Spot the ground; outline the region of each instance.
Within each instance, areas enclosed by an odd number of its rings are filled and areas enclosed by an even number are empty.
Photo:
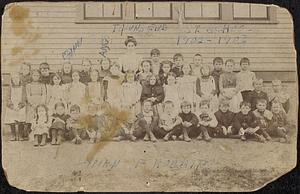
[[[49,144],[43,147],[34,147],[32,142],[8,142],[8,135],[4,134],[3,143],[3,166],[10,184],[20,189],[40,191],[76,191],[80,190],[89,191],[224,191],[255,190],[261,187],[291,170],[296,164],[296,141],[294,137],[289,145],[277,142],[260,143],[251,141],[242,142],[238,139],[214,139],[209,143],[202,141],[194,141],[189,143],[181,141],[160,142],[154,143],[141,141],[137,142],[107,142],[97,153],[90,163],[86,161],[87,154],[94,145],[87,142],[77,146],[67,141],[59,146],[53,146]]]

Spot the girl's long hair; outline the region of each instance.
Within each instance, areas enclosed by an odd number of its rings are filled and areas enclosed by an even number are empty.
[[[46,122],[44,123],[47,123],[49,119],[48,110],[47,106],[44,104],[40,104],[36,106],[35,111],[35,118],[36,116],[35,120],[37,124],[39,118],[38,111],[39,108],[42,107],[45,109],[46,115]]]

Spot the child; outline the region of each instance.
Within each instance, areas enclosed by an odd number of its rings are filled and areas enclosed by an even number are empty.
[[[165,101],[163,104],[163,113],[160,115],[159,120],[159,125],[153,132],[155,136],[159,138],[163,138],[166,141],[168,141],[170,137],[171,132],[174,128],[174,127],[182,123],[181,119],[176,112],[175,110],[174,112],[174,103],[171,101]]]
[[[22,85],[19,73],[11,73],[11,78],[10,85],[8,93],[7,106],[5,117],[5,124],[9,125],[11,129],[11,134],[12,136],[10,140],[15,141],[24,140],[25,137],[27,141],[28,136],[27,132],[25,133],[24,129],[26,110],[25,106],[26,100],[26,91],[24,86]]]
[[[153,132],[158,125],[158,118],[154,112],[153,110],[152,101],[148,100],[144,100],[142,106],[142,112],[137,115],[137,119],[135,128],[133,132],[133,135],[137,138],[143,138],[145,142],[146,141],[149,141],[156,142],[157,140],[153,133]]]
[[[97,111],[99,110],[102,103],[103,103],[104,97],[104,90],[103,86],[101,82],[98,82],[99,76],[99,74],[97,70],[91,70],[90,74],[91,82],[88,82],[87,84],[86,91],[86,95],[88,99],[88,103],[90,104],[94,104]]]
[[[200,131],[200,133],[197,138],[199,140],[203,139],[201,138],[203,137],[205,141],[209,142],[210,140],[211,142],[211,138],[210,136],[216,137],[217,136],[216,129],[218,123],[214,114],[210,111],[210,107],[209,106],[210,102],[205,100],[202,100],[199,105],[199,124],[198,124]]]
[[[141,70],[138,74],[137,72],[137,80],[142,84],[140,85],[144,85],[146,82],[147,77],[151,75],[152,75],[152,64],[150,60],[143,60],[141,64]]]
[[[182,67],[182,73],[183,73],[182,77],[178,77],[177,80],[178,89],[179,93],[179,97],[181,101],[186,101],[191,102],[193,107],[193,112],[195,107],[199,97],[197,96],[196,89],[196,83],[197,79],[196,77],[191,75],[191,70],[192,72],[191,66],[187,64],[184,64]]]
[[[195,114],[191,112],[192,108],[192,104],[191,103],[187,101],[183,101],[180,106],[181,107],[181,111],[179,114],[180,120],[181,118],[181,123],[174,128],[169,134],[169,137],[177,136],[177,137],[182,135],[184,141],[189,142],[191,141],[191,138],[189,136],[189,134],[193,134],[198,131],[197,128],[197,126],[199,122],[199,120]]]
[[[160,111],[161,113],[161,103],[163,102],[164,98],[164,92],[163,88],[156,77],[157,76],[151,75],[149,77],[148,75],[147,81],[143,87],[142,88],[141,98],[140,99],[142,103],[146,100],[150,100],[152,103],[153,104],[155,113],[158,114]]]
[[[121,105],[122,109],[126,109],[130,111],[131,113],[135,115],[139,113],[140,111],[141,106],[140,105],[140,100],[142,89],[141,83],[134,81],[134,72],[132,71],[128,71],[125,76],[125,80],[123,84],[122,85],[122,90],[121,88],[122,93],[121,100]]]
[[[174,106],[174,111],[177,113],[179,113],[180,107],[180,102],[178,86],[176,83],[175,74],[171,72],[170,72],[167,77],[167,83],[163,86],[164,88],[164,92],[165,96],[164,101],[169,101],[173,102]]]
[[[91,80],[89,79],[91,79],[89,74],[91,70],[91,65],[92,67],[91,61],[88,59],[83,59],[82,65],[82,69],[80,73],[80,82],[84,83],[86,86]]]
[[[102,59],[100,63],[101,67],[100,66],[99,77],[99,82],[102,83],[102,82],[104,78],[104,77],[108,77],[111,76],[110,68],[111,64],[111,60],[108,58],[106,57]]]
[[[253,91],[253,83],[256,78],[255,73],[249,70],[250,64],[250,62],[248,58],[245,57],[241,59],[240,62],[241,71],[237,73],[237,80],[238,88],[241,92],[243,99],[243,101],[249,101],[248,98],[250,92]]]
[[[121,127],[117,132],[116,136],[112,139],[115,141],[127,140],[136,141],[136,137],[133,134],[134,131],[137,126],[136,125],[136,118],[134,114],[130,114],[129,118],[128,119],[125,123],[123,123]]]
[[[66,127],[68,131],[66,134],[67,139],[72,139],[72,142],[76,144],[81,144],[82,140],[83,139],[87,138],[87,134],[86,130],[82,125],[80,119],[80,106],[79,106],[75,104],[70,107],[70,118],[68,119],[66,123]]]
[[[162,85],[166,84],[167,80],[167,77],[171,70],[172,66],[172,62],[167,60],[165,60],[161,62],[161,68],[160,66],[159,76],[158,74],[160,82]],[[174,75],[176,76],[175,73]]]
[[[220,75],[223,73],[224,73],[223,68],[223,59],[220,57],[216,57],[215,59],[214,57],[213,64],[213,68],[214,68],[211,74],[214,78],[216,86],[216,91],[218,97],[220,93],[219,84]]]
[[[216,93],[216,86],[214,78],[210,75],[210,69],[208,65],[203,65],[200,70],[201,76],[199,76],[196,82],[196,93],[203,99],[209,99],[210,103],[211,110],[212,112],[216,112],[218,108],[218,99]]]
[[[40,104],[35,107],[36,116],[32,122],[32,134],[34,138],[34,146],[42,146],[46,145],[46,141],[48,136],[49,129],[51,124],[51,119],[49,118],[48,111],[47,107],[43,104]]]
[[[110,104],[110,106],[114,106],[120,108],[121,104],[121,85],[124,79],[124,75],[123,74],[120,70],[120,65],[116,63],[114,63],[111,68],[110,70],[111,72],[111,76],[108,76],[103,79],[103,87],[107,89],[104,92],[104,100]]]
[[[31,65],[27,63],[23,63],[21,66],[20,73],[21,71],[21,78],[20,76],[21,82],[21,83],[24,87],[25,86],[32,81],[32,78],[30,74],[31,70]]]
[[[257,99],[264,99],[268,102],[266,103],[269,104],[268,99],[268,97],[266,93],[262,91],[263,85],[263,80],[261,79],[256,79],[256,81],[255,79],[253,83],[254,89],[254,90],[249,93],[248,98],[248,99],[251,104],[251,110],[254,111],[256,109]]]
[[[52,79],[52,83],[49,87],[47,95],[47,103],[49,110],[50,114],[52,114],[53,113],[55,108],[54,107],[57,102],[61,102],[66,105],[65,92],[65,85],[62,85],[62,81],[60,75],[57,73],[53,75]]]
[[[137,43],[136,39],[132,36],[127,36],[127,37],[126,41],[125,39],[126,53],[122,55],[119,59],[120,69],[123,73],[127,72],[129,70],[134,71],[135,73],[140,70],[140,65],[142,60],[141,56],[140,56],[137,54],[135,49],[137,45]]]
[[[227,71],[220,75],[219,86],[220,92],[220,96],[221,100],[224,99],[229,100],[230,104],[230,111],[234,112],[235,113],[239,112],[239,106],[242,101],[242,96],[237,87],[237,80],[236,73],[233,72],[234,65],[234,61],[231,59],[230,59],[225,62],[225,70]]]
[[[65,104],[61,102],[57,102],[54,107],[55,108],[55,112],[52,116],[52,123],[49,131],[52,145],[60,145],[63,137],[66,131],[66,121],[71,117],[67,114],[65,114]]]
[[[237,132],[233,127],[233,123],[235,115],[233,112],[229,111],[229,101],[225,100],[221,100],[219,105],[219,109],[216,113],[215,111],[215,116],[218,122],[218,124],[214,132],[215,135],[213,136],[218,137],[226,137],[234,135],[238,134],[237,133]]]
[[[157,76],[159,74],[160,68],[160,50],[156,48],[155,48],[153,49],[152,49],[150,53],[152,65],[152,70],[153,74]]]
[[[192,74],[197,77],[200,77],[202,73],[201,72],[202,65],[203,61],[202,56],[200,53],[198,53],[194,55],[193,60],[193,64],[192,68],[193,70]]]
[[[41,74],[40,78],[40,82],[43,84],[48,85],[51,83],[53,74],[48,71],[50,71],[50,67],[48,63],[44,62],[45,63],[41,63],[39,67],[39,70]]]
[[[243,101],[242,103],[241,101],[240,107],[241,111],[237,113],[234,119],[234,128],[239,131],[239,134],[242,141],[246,141],[249,138],[253,137],[257,139],[258,141],[263,143],[265,142],[265,138],[258,133],[262,133],[261,132],[257,123],[255,116],[251,111],[251,104],[248,102]]]
[[[272,91],[269,95],[270,106],[274,101],[280,102],[282,107],[285,111],[287,113],[288,113],[290,106],[290,101],[289,99],[290,97],[288,93],[282,89],[282,84],[280,80],[273,80],[272,83],[273,93]]]
[[[289,142],[288,131],[288,125],[287,116],[284,110],[282,110],[281,103],[273,100],[271,108],[273,116],[271,122],[270,121],[269,131],[268,131],[271,136],[280,138],[279,141],[283,143],[287,143]]]
[[[264,99],[258,99],[257,101],[256,108],[257,108],[253,113],[257,119],[258,125],[262,134],[267,141],[270,141],[271,139],[271,138],[267,132],[269,129],[270,122],[273,116],[271,111],[267,110],[266,111],[267,105],[267,101]]]
[[[180,53],[176,53],[173,57],[174,66],[172,67],[171,72],[172,72],[177,76],[175,77],[179,77],[182,76],[183,72],[182,73],[182,68],[184,59],[182,54]]]
[[[33,70],[32,73],[32,82],[26,85],[27,106],[26,119],[27,123],[31,123],[32,120],[34,120],[35,114],[36,106],[40,104],[46,104],[46,89],[45,85],[39,82],[40,75],[38,71],[39,70]],[[31,126],[26,125],[25,128],[29,127]],[[26,130],[28,129],[23,129]]]
[[[101,135],[101,129],[104,125],[104,120],[103,115],[98,116],[100,115],[96,114],[99,112],[99,108],[96,104],[90,103],[88,106],[88,113],[85,118],[87,121],[86,129],[87,127],[86,133],[90,140],[90,143],[96,143],[100,141]]]
[[[72,64],[69,62],[65,62],[64,64],[63,62],[62,68],[60,74],[62,82],[62,84],[67,84],[72,82],[72,78],[73,68]]]
[[[84,101],[86,93],[86,85],[80,82],[80,74],[78,71],[74,71],[72,74],[72,82],[68,85],[66,90],[67,96],[67,101],[68,107],[70,107],[75,104],[80,106],[81,108],[81,109],[85,110],[85,106]]]

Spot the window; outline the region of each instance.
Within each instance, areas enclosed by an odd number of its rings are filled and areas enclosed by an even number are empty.
[[[220,4],[218,3],[207,3],[191,2],[187,2],[189,3],[184,3],[184,16],[185,20],[210,19],[220,19]]]
[[[139,3],[135,3],[135,19],[139,20],[140,19],[157,19],[168,20],[172,19],[172,4],[167,2],[143,2]]]
[[[84,18],[87,19],[122,19],[122,7],[120,3],[106,3],[94,2],[90,2],[88,3],[84,3]]]
[[[262,19],[267,20],[268,18],[268,8],[267,6],[254,4],[245,3],[239,4],[241,3],[236,3],[234,4],[233,5],[233,13],[234,19]]]

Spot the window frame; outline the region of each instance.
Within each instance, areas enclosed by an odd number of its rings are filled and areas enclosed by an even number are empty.
[[[171,3],[169,3],[170,7],[170,17],[166,18],[167,17],[153,17],[155,16],[149,17],[141,17],[137,18],[136,15],[137,11],[136,10],[136,4],[139,3],[148,3],[146,2],[134,2],[134,20],[142,21],[143,20],[156,20],[167,21],[165,22],[170,21],[174,19],[173,14],[174,16],[173,11],[173,4]],[[161,3],[159,2],[147,2],[152,4],[152,16],[154,13],[154,3]]]
[[[251,3],[249,3],[249,17],[244,17],[246,18],[240,17],[234,17],[234,4],[232,4],[233,18],[234,21],[240,21],[238,20],[243,21],[241,20],[252,21],[254,20],[257,21],[255,20],[260,21],[270,21],[271,17],[270,19],[270,9],[271,7],[266,5],[266,11],[267,17],[251,17]]]
[[[201,20],[199,21],[204,20],[221,20],[222,16],[221,11],[222,3],[216,2],[215,3],[218,4],[219,16],[220,17],[187,17],[185,16],[186,10],[186,3],[191,3],[189,2],[184,2],[183,5],[183,16],[185,21],[189,21],[192,20],[190,21],[197,20],[195,21]],[[201,3],[208,3],[206,2],[196,2],[200,4],[198,5],[201,5],[201,9],[203,15],[203,6],[202,8],[203,4]],[[215,2],[208,2],[210,3],[214,3]],[[192,1],[192,3],[196,3],[194,2]]]

